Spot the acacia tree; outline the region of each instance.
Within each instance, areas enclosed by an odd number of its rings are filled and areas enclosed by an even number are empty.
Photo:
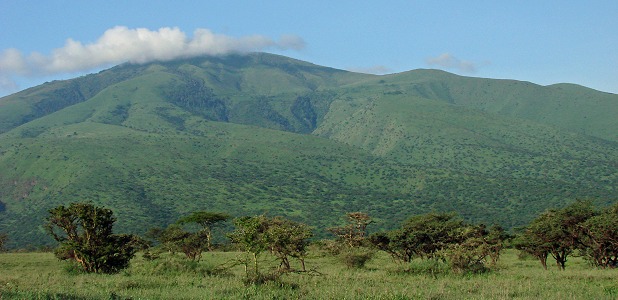
[[[263,215],[251,217],[247,216],[234,219],[235,230],[228,235],[231,241],[241,246],[244,250],[252,255],[253,259],[253,275],[259,275],[258,257],[260,254],[268,249],[267,239],[265,237],[268,226],[267,218]],[[245,265],[245,270],[249,275],[249,271],[247,265]]]
[[[538,259],[545,270],[547,270],[547,260],[552,246],[545,237],[548,234],[544,233],[549,229],[542,221],[539,217],[528,225],[516,238],[513,242],[515,248],[529,254]]]
[[[337,237],[337,242],[331,244],[333,252],[332,253],[338,256],[339,259],[350,268],[363,268],[367,262],[374,257],[375,251],[368,247],[367,232],[367,227],[373,222],[368,214],[361,212],[351,212],[346,214],[346,218],[347,224],[344,226],[328,228],[327,230]]]
[[[309,243],[309,240],[313,235],[310,228],[305,224],[286,219],[282,217],[274,217],[268,221],[268,226],[265,238],[272,254],[276,256],[280,261],[280,269],[284,271],[289,271],[291,268],[288,257],[293,257],[297,259],[301,262],[301,270],[306,271],[305,263],[306,249]]]
[[[51,214],[47,217],[45,227],[49,234],[60,244],[56,251],[56,257],[64,260],[71,259],[77,262],[86,272],[103,273],[113,273],[125,268],[138,250],[145,247],[144,241],[135,235],[113,234],[113,225],[116,220],[111,210],[99,207],[86,203],[72,203],[68,207],[59,206],[48,211]]]
[[[160,248],[171,253],[180,252],[184,253],[188,259],[200,261],[202,252],[205,250],[207,238],[203,231],[199,231],[194,233],[186,231],[180,226],[176,224],[170,224],[166,229],[154,228],[150,230],[149,235],[151,236],[160,243]]]
[[[505,245],[505,241],[512,238],[504,229],[504,228],[498,225],[494,225],[489,228],[489,230],[484,238],[488,246],[488,254],[491,260],[491,264],[495,266],[500,258],[500,254]]]
[[[369,239],[371,243],[379,249],[391,255],[396,262],[409,263],[413,258],[418,257],[424,259],[446,259],[455,271],[480,271],[486,269],[486,259],[489,255],[493,261],[497,261],[500,251],[507,236],[501,228],[495,226],[487,230],[484,225],[469,225],[452,213],[429,213],[412,217],[403,223],[401,228],[385,232],[374,234]]]
[[[387,232],[381,232],[373,234],[369,237],[369,242],[377,248],[389,254],[396,262],[409,263],[415,256],[416,252],[414,251],[417,247],[413,240],[409,239],[406,233],[403,229],[397,229]]]
[[[453,271],[460,273],[463,272],[471,272],[476,273],[488,271],[488,262],[487,257],[490,257],[492,266],[496,264],[499,257],[499,253],[503,246],[504,240],[507,236],[499,226],[493,226],[488,230],[485,225],[465,225],[459,229],[459,236],[458,241],[452,242],[448,245],[440,253],[449,263]]]
[[[171,224],[166,228],[152,228],[147,235],[160,243],[159,249],[171,252],[171,253],[180,252],[184,253],[188,259],[200,261],[202,253],[207,250],[212,251],[212,228],[229,218],[229,215],[221,213],[202,211],[192,213],[178,220],[175,224]],[[196,231],[187,230],[184,225],[188,225],[193,223],[200,228]]]
[[[306,249],[313,234],[307,225],[280,217],[269,218],[261,215],[253,217],[243,217],[233,220],[236,228],[229,236],[231,240],[239,245],[253,256],[253,271],[255,275],[259,275],[258,260],[258,256],[263,252],[267,250],[280,260],[280,270],[285,271],[291,271],[289,257],[293,257],[300,260],[303,272],[305,269],[304,257],[306,256]]]
[[[461,242],[463,239],[459,231],[464,225],[463,220],[459,219],[455,214],[449,213],[431,213],[414,216],[403,223],[400,229],[375,235],[369,240],[380,249],[387,252],[395,259],[404,262],[409,262],[415,257],[427,259],[437,257],[438,252],[444,249],[451,244]]]
[[[591,217],[580,225],[584,234],[582,237],[579,249],[588,259],[591,263],[598,267],[605,268],[614,268],[618,266],[618,204],[616,204],[598,215]]]
[[[194,212],[187,216],[182,218],[177,222],[180,224],[188,224],[192,223],[196,224],[200,226],[206,241],[206,246],[209,251],[212,251],[212,230],[214,226],[225,221],[231,217],[228,215],[223,213],[204,211],[197,211],[199,212]]]
[[[560,269],[564,270],[568,257],[582,242],[584,235],[580,225],[594,215],[594,211],[590,202],[579,200],[560,210],[551,209],[543,213],[528,225],[517,239],[515,244],[517,248],[530,254],[538,258],[541,262],[544,268],[547,269],[546,261],[549,253],[555,260]]]
[[[361,212],[351,212],[346,214],[348,224],[344,226],[328,228],[327,230],[334,234],[339,240],[351,248],[360,246],[364,243],[367,233],[366,227],[373,222],[368,214]]]

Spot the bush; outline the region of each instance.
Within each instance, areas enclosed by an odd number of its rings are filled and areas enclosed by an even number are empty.
[[[342,251],[339,255],[339,259],[349,268],[364,268],[367,262],[371,260],[375,256],[375,251],[370,249],[365,248],[361,248],[355,247],[357,248],[348,248]]]
[[[475,273],[473,274],[483,273],[489,271],[485,264],[485,260],[488,255],[484,244],[477,244],[469,241],[463,242],[465,243],[451,245],[448,249],[444,250],[442,254],[447,260],[453,272],[460,274],[465,273]]]
[[[66,264],[63,268],[66,274],[71,275],[78,275],[85,274],[86,272],[80,265],[72,261],[70,261],[66,263]]]
[[[329,255],[334,256],[340,255],[343,249],[344,248],[342,244],[336,241],[332,240],[323,240],[316,242],[316,245],[318,249],[324,252]]]
[[[273,283],[276,285],[284,285],[281,281],[282,272],[278,270],[273,271],[275,272],[268,273],[258,272],[260,273],[252,272],[247,272],[245,277],[242,282],[247,286],[252,285],[260,285],[269,283]]]

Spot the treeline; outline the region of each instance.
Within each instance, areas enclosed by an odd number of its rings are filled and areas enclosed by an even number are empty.
[[[247,255],[236,262],[245,266],[248,282],[255,283],[274,277],[260,270],[258,257],[268,253],[279,261],[278,274],[289,272],[306,272],[305,259],[311,244],[336,257],[349,267],[361,268],[379,251],[384,251],[408,270],[413,260],[444,264],[457,273],[478,273],[490,270],[498,262],[502,248],[512,246],[539,259],[543,267],[547,268],[547,257],[553,257],[560,268],[565,268],[568,257],[576,254],[585,257],[594,267],[611,268],[617,267],[618,251],[618,204],[599,210],[588,201],[577,201],[561,209],[547,210],[513,236],[500,227],[467,223],[456,214],[434,212],[410,217],[397,229],[368,234],[368,228],[373,222],[370,216],[361,212],[347,213],[345,225],[326,229],[336,238],[330,240],[312,241],[313,231],[308,225],[281,217],[246,216],[233,219],[234,229],[225,235],[231,243],[214,244],[213,230],[232,218],[227,214],[203,211],[191,213],[165,228],[153,228],[144,237],[113,233],[115,218],[111,210],[86,203],[75,203],[50,210],[44,227],[59,244],[55,252],[58,258],[71,261],[83,271],[98,273],[114,273],[125,268],[138,251],[144,251],[144,259],[157,260],[164,253],[183,253],[188,260],[199,261],[203,252],[224,249],[243,250]],[[291,259],[297,260],[300,268],[292,268]]]

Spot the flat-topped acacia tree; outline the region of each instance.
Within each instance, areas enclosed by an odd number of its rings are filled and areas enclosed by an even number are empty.
[[[177,222],[180,224],[187,224],[194,223],[200,226],[206,237],[206,245],[208,250],[212,252],[212,230],[214,226],[225,221],[231,217],[228,215],[223,213],[204,211],[198,211],[192,213],[189,215],[182,218]]]

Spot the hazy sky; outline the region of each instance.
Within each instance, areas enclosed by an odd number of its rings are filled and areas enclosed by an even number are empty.
[[[436,68],[468,76],[525,80],[544,85],[563,82],[576,83],[607,92],[618,93],[618,0],[598,1],[378,1],[194,1],[119,1],[52,1],[0,0],[0,97],[49,80],[69,78],[97,71],[126,61],[141,62],[204,54],[220,54],[230,52],[262,51],[281,54],[321,65],[355,71],[380,74],[399,72],[420,68]]]

